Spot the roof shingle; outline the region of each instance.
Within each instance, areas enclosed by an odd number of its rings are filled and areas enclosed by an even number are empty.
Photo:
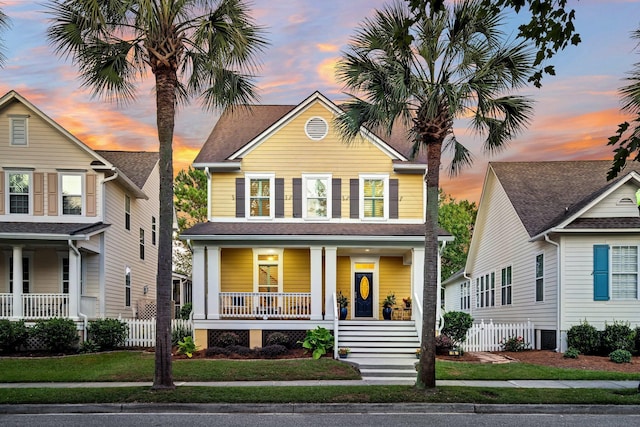
[[[159,158],[158,152],[130,151],[95,150],[97,154],[103,157],[119,169],[137,186],[142,189]]]

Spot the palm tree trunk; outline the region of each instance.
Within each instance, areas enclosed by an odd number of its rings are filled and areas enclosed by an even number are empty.
[[[438,281],[437,272],[438,242],[438,196],[442,141],[426,144],[427,150],[427,172],[426,176],[427,198],[426,205],[424,271],[423,307],[421,347],[421,353],[417,384],[418,388],[436,388],[436,377],[435,360],[436,352],[435,339],[437,303]]]
[[[157,307],[155,361],[154,381],[152,389],[171,389],[175,388],[172,377],[171,341],[172,255],[173,199],[173,179],[172,146],[175,118],[177,77],[175,70],[170,68],[160,67],[155,71],[156,83],[157,123],[159,143],[160,190],[160,208],[158,244],[158,259],[156,299]]]

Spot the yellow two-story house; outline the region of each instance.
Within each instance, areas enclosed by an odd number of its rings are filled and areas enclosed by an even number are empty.
[[[341,294],[348,299],[346,320],[383,320],[383,303],[388,294],[394,294],[397,302],[393,318],[420,319],[424,273],[425,157],[410,158],[412,143],[403,128],[387,138],[363,128],[359,138],[349,142],[344,140],[334,126],[334,118],[341,113],[340,107],[316,91],[298,105],[255,105],[237,108],[223,113],[194,162],[194,167],[205,170],[208,177],[208,220],[185,231],[181,237],[189,242],[193,251],[193,313],[196,342],[201,347],[212,346],[221,331],[233,330],[244,336],[251,346],[262,346],[269,331],[283,331],[302,338],[306,330],[320,326],[334,330],[338,321],[337,296]],[[402,304],[410,296],[414,303],[408,311]],[[450,238],[443,233],[441,241]]]

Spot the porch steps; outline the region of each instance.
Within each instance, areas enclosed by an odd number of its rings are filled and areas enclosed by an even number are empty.
[[[405,383],[413,381],[416,377],[415,364],[417,360],[414,353],[420,345],[418,336],[414,321],[365,321],[345,320],[339,322],[338,347],[349,347],[351,352],[346,360],[351,363],[357,364],[364,380]]]

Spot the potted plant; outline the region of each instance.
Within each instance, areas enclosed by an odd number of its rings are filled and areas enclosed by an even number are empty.
[[[411,306],[412,300],[410,296],[406,298],[403,298],[403,302],[404,302],[406,308],[411,308]]]
[[[383,309],[382,311],[384,320],[391,320],[392,307],[396,304],[396,298],[394,293],[389,293],[383,302]]]
[[[348,308],[347,308],[349,303],[348,298],[344,296],[340,291],[337,296],[337,302],[340,308],[340,311],[339,316],[340,320],[345,320],[347,316]]]
[[[421,349],[419,348],[417,348],[415,352],[415,355],[417,359],[420,359],[421,353]]]
[[[346,358],[350,352],[350,348],[346,347],[342,347],[338,349],[338,354],[340,358]]]

